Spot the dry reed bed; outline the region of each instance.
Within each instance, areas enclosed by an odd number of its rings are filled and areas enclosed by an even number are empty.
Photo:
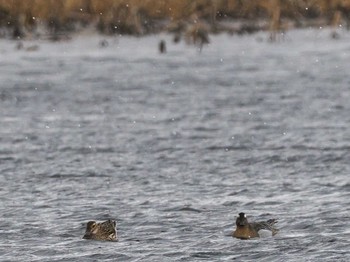
[[[76,24],[81,26],[96,25],[97,29],[104,33],[116,33],[141,35],[166,29],[169,23],[195,23],[201,21],[207,24],[212,32],[218,28],[217,24],[226,19],[245,19],[253,23],[259,18],[270,22],[268,29],[276,31],[281,29],[284,20],[293,21],[296,25],[301,25],[302,21],[322,19],[324,24],[332,24],[349,21],[350,11],[350,0],[25,0],[0,0],[0,27],[15,29],[14,36],[19,36],[35,31],[38,26],[45,26],[52,33],[77,29]]]

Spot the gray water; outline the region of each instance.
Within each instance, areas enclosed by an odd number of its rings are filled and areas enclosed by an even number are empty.
[[[194,47],[172,44],[170,36],[163,35],[140,38],[108,38],[109,46],[103,49],[98,47],[99,36],[77,36],[70,42],[54,43],[42,41],[24,42],[24,46],[39,45],[37,52],[15,51],[15,42],[0,40],[0,91],[0,261],[312,261],[348,261],[350,257],[350,133],[349,129],[350,119],[350,32],[341,32],[340,40],[331,40],[328,30],[300,30],[290,32],[278,43],[267,43],[265,33],[243,37],[220,35],[211,37],[211,44],[200,53]],[[245,212],[251,221],[277,218],[280,231],[276,236],[244,241],[231,238],[235,219],[239,212]],[[100,242],[83,240],[86,221],[117,219],[119,242]],[[162,37],[167,41],[168,54],[157,54],[157,43]]]

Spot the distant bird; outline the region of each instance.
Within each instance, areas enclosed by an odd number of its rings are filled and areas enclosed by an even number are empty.
[[[16,49],[19,50],[23,50],[28,51],[30,52],[39,50],[39,46],[37,45],[33,45],[26,47],[24,46],[23,42],[18,42],[16,46]]]
[[[181,34],[175,34],[173,38],[173,42],[175,43],[179,43],[181,39]]]
[[[33,46],[29,46],[24,49],[27,51],[31,51],[29,52],[34,51],[35,51],[39,50],[39,46],[37,45],[31,45]]]
[[[334,31],[331,33],[331,38],[334,39],[340,39],[340,34],[338,32]]]
[[[19,50],[23,49],[24,47],[24,46],[23,42],[18,42],[16,46],[16,49]]]
[[[245,213],[241,212],[236,220],[236,229],[232,234],[233,237],[241,239],[249,239],[253,238],[260,237],[259,232],[261,230],[268,230],[272,232],[272,236],[278,233],[278,229],[274,228],[274,224],[277,223],[277,219],[270,219],[266,221],[257,222],[249,223],[246,217]]]
[[[107,221],[100,223],[95,222],[97,221],[90,221],[88,222],[86,227],[86,231],[83,237],[83,239],[87,239],[105,241],[117,241],[117,239],[116,222],[112,220],[107,220]]]
[[[340,37],[339,31],[338,33],[337,31],[337,27],[338,29],[340,24],[341,26],[342,22],[343,16],[341,11],[340,10],[336,10],[334,13],[331,24],[332,28],[331,38],[334,39],[339,39]]]
[[[13,29],[13,33],[12,35],[13,39],[20,39],[24,36],[21,30],[18,26],[14,26],[16,27]]]
[[[162,39],[159,43],[158,48],[160,53],[166,53],[166,42],[163,40]]]
[[[99,42],[99,46],[102,48],[108,47],[109,44],[107,40],[105,39],[104,39]]]
[[[187,23],[181,20],[179,21],[177,21],[170,24],[167,29],[169,33],[173,33],[174,34],[173,41],[175,43],[179,43],[181,39],[183,33],[186,31],[187,27]]]
[[[208,44],[210,43],[209,36],[209,31],[206,25],[205,25],[201,23],[196,23],[198,24],[193,25],[187,30],[185,34],[185,38],[187,43],[197,45],[199,48],[200,53],[202,49],[204,45],[204,44]]]

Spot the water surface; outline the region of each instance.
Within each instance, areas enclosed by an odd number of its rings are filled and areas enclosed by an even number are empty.
[[[339,40],[331,40],[329,30],[301,30],[288,32],[284,40],[277,43],[267,43],[265,33],[243,37],[220,35],[211,37],[211,44],[200,53],[193,47],[172,44],[170,36],[155,36],[140,38],[108,38],[108,48],[100,48],[98,44],[102,37],[78,36],[68,43],[24,42],[25,47],[36,43],[40,46],[37,52],[17,51],[14,42],[1,40],[0,107],[0,255],[2,261],[283,261],[346,261],[350,259],[350,176],[350,122],[349,33],[344,31]],[[245,212],[251,220],[278,218],[280,233],[276,236],[247,241],[234,240],[230,235],[238,212]],[[82,240],[86,221],[117,219],[119,243],[108,243]],[[166,39],[168,54],[158,55],[157,44],[161,38]]]

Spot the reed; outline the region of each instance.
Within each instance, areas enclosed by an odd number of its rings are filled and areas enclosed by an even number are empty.
[[[164,20],[169,22],[201,20],[212,26],[224,19],[244,19],[254,22],[258,19],[265,19],[269,24],[268,28],[274,36],[283,26],[283,20],[289,19],[299,25],[303,20],[322,19],[325,24],[339,23],[343,20],[348,21],[350,16],[350,0],[219,0],[30,0],[26,1],[20,0],[0,0],[0,27],[17,27],[23,31],[33,31],[37,26],[44,25],[53,33],[64,30],[74,30],[74,24],[78,23],[82,25],[96,25],[101,32],[108,33],[146,34],[164,29]]]

